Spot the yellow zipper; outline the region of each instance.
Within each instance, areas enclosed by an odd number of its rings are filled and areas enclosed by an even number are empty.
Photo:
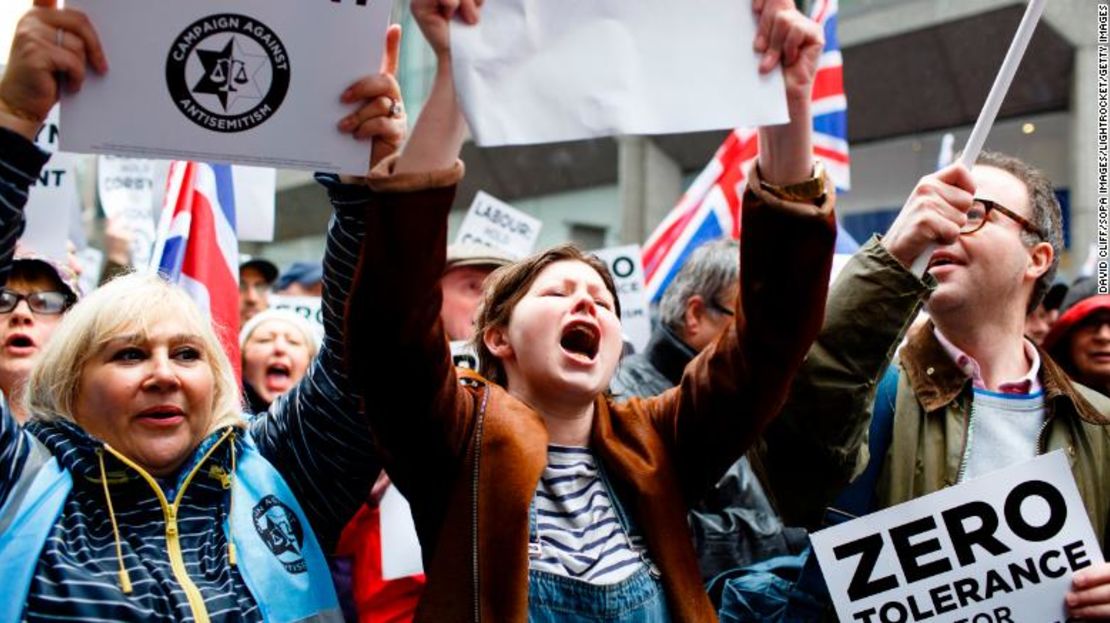
[[[182,553],[177,522],[177,512],[184,493],[194,476],[211,455],[232,432],[230,428],[204,455],[196,464],[186,477],[176,495],[171,506],[158,483],[141,467],[106,444],[105,447],[110,453],[145,479],[155,492],[163,510],[166,527],[167,554],[175,578],[185,592],[195,623],[209,623],[210,619],[201,593],[188,575]]]

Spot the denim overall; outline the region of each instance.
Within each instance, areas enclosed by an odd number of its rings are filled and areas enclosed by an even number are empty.
[[[670,618],[658,568],[649,558],[642,538],[621,505],[599,463],[599,474],[631,549],[638,552],[644,563],[633,575],[615,584],[597,585],[572,578],[536,570],[529,569],[529,623],[670,623]],[[542,554],[537,522],[537,512],[534,499],[530,506],[529,537],[529,558],[540,558]]]

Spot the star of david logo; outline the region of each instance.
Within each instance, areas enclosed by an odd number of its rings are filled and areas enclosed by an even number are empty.
[[[255,76],[263,67],[266,62],[266,57],[245,53],[237,42],[236,37],[231,36],[221,50],[207,50],[197,49],[197,54],[205,72],[192,89],[195,94],[207,94],[216,95],[225,113],[239,98],[257,100],[264,97]]]

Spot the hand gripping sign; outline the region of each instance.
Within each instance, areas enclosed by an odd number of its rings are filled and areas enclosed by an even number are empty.
[[[103,76],[89,75],[79,94],[63,95],[62,118],[67,128],[63,148],[72,151],[271,166],[285,168],[364,174],[369,162],[369,146],[339,132],[335,123],[352,110],[340,102],[340,94],[355,80],[378,69],[392,2],[385,0],[304,0],[300,2],[255,0],[69,0],[68,6],[85,11],[98,31],[112,70]]]
[[[812,534],[812,543],[841,621],[867,623],[906,623],[929,620],[939,623],[1049,623],[1066,620],[1064,599],[1076,571],[1102,561],[1102,555],[1063,452],[1057,451],[1022,464]]]

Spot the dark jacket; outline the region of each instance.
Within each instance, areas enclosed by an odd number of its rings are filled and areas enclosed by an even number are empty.
[[[776,556],[797,553],[808,544],[805,529],[784,527],[752,468],[749,458],[745,456],[731,466],[714,488],[689,514],[689,521],[702,578],[707,582],[725,571]],[[644,351],[623,359],[611,384],[611,390],[617,400],[657,395],[678,384],[687,364],[698,354],[667,327],[659,325]]]
[[[824,508],[852,475],[868,463],[866,436],[876,385],[935,281],[928,275],[919,280],[895,259],[873,238],[847,263],[829,295],[826,322],[792,390],[790,403],[764,436],[768,441],[769,475],[785,518],[817,523]],[[890,448],[885,457],[875,457],[883,466],[877,485],[878,506],[882,508],[920,497],[956,483],[967,436],[972,389],[970,381],[935,337],[931,322],[911,331],[897,358],[900,371]],[[1046,352],[1041,351],[1040,380],[1045,392],[1045,422],[1038,439],[1039,453],[1064,449],[1094,530],[1105,550],[1110,524],[1110,399],[1071,380]],[[808,483],[808,493],[791,495],[790,491],[802,491],[798,483]]]
[[[439,316],[441,293],[437,286],[445,261],[448,216],[461,166],[449,173],[372,177],[374,191],[352,187],[350,193],[362,193],[370,220],[351,301],[348,350],[352,374],[374,392],[373,429],[390,477],[410,502],[423,551],[428,583],[415,620],[430,622],[457,621],[518,622],[526,619],[528,592],[528,508],[546,461],[548,436],[543,417],[497,385],[454,368]],[[735,324],[692,362],[678,387],[660,396],[617,404],[602,396],[597,397],[590,446],[611,476],[615,490],[644,531],[651,559],[659,566],[673,621],[705,623],[717,619],[704,590],[686,525],[686,511],[747,448],[779,410],[793,375],[820,326],[835,233],[831,197],[823,207],[782,202],[750,189],[745,196],[740,291]]]

